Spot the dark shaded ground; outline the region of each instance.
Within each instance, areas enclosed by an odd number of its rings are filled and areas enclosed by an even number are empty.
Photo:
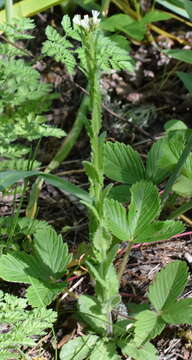
[[[104,98],[104,104],[108,110],[104,109],[103,123],[108,137],[130,144],[142,154],[143,158],[154,140],[162,135],[164,122],[171,119],[181,119],[190,127],[192,104],[191,99],[176,75],[174,69],[182,71],[190,71],[188,65],[171,60],[159,52],[156,47],[150,44],[144,45],[133,45],[132,54],[136,61],[136,72],[132,74],[124,72],[104,76],[102,81]],[[156,273],[164,265],[174,259],[187,260],[191,272],[190,255],[192,255],[192,241],[190,235],[180,239],[141,247],[133,250],[121,285],[121,293],[124,302],[134,301],[139,303],[144,300],[147,288]],[[64,238],[68,243],[71,250],[75,253],[80,243],[87,241],[87,220],[85,208],[75,199],[50,186],[45,184],[40,196],[38,218],[49,222],[58,231],[62,232]],[[41,72],[43,80],[52,83],[55,90],[61,94],[60,98],[54,101],[53,107],[47,116],[50,122],[64,129],[67,133],[72,125],[83,94],[78,85],[85,89],[86,84],[81,74],[77,73],[73,80],[66,72],[64,67],[47,58],[47,61],[37,61],[34,65]],[[169,326],[154,342],[160,354],[159,360],[191,360],[192,336],[188,327]],[[87,187],[87,179],[82,170],[82,160],[89,159],[89,143],[84,130],[69,156],[54,173],[64,177],[79,186]],[[58,348],[76,335],[83,332],[82,326],[70,318],[75,308],[75,300],[68,296],[63,298],[59,312],[59,317],[55,328]],[[59,24],[61,17],[60,8],[56,7],[53,12],[48,12],[40,15],[35,18],[37,25],[35,32],[36,39],[31,44],[35,55],[40,55],[41,42],[45,39],[44,30],[48,24]],[[53,335],[49,334],[45,338],[40,340],[36,348],[29,352],[30,359],[54,359],[55,355],[51,344]],[[43,166],[47,165],[57,150],[61,140],[51,139],[42,140],[38,158]],[[68,287],[76,286],[73,293],[79,294],[92,292],[88,277],[80,267],[73,275]],[[1,200],[1,216],[10,215],[11,203]],[[181,30],[186,32],[186,28],[175,22],[168,24],[167,31],[181,32]],[[25,289],[15,284],[13,294],[22,295]],[[192,282],[191,277],[184,296],[192,296],[191,286]],[[160,47],[163,41],[170,46],[170,42],[158,36],[156,40]],[[4,283],[4,290],[9,290],[9,283]],[[70,226],[72,230],[65,232],[64,226]],[[115,261],[118,268],[121,256]],[[188,40],[192,42],[192,35],[188,34]],[[171,47],[178,47],[172,41]],[[38,357],[42,352],[42,347],[44,351],[42,357]]]

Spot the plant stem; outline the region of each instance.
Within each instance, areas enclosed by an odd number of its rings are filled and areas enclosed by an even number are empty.
[[[129,255],[132,247],[132,243],[133,242],[129,241],[127,248],[122,261],[119,269],[118,274],[119,285],[120,287],[121,279],[122,277],[126,267],[128,261]]]
[[[13,16],[13,1],[11,0],[5,0],[5,8],[6,22],[9,24],[11,24]]]
[[[188,201],[188,202],[182,205],[174,211],[172,212],[168,218],[169,219],[173,219],[178,217],[184,213],[188,211],[192,208],[192,201]]]
[[[89,97],[85,94],[82,101],[76,117],[75,121],[71,130],[64,140],[56,154],[44,171],[45,174],[49,173],[58,167],[63,160],[67,157],[77,140],[86,121],[86,116],[88,109],[89,101]],[[38,178],[35,182],[32,188],[28,205],[26,211],[26,215],[30,218],[34,218],[36,214],[37,210],[37,205],[40,192],[44,181],[42,178]]]
[[[102,0],[101,8],[101,12],[102,16],[107,16],[108,14],[110,4],[110,0]]]
[[[162,208],[169,196],[170,190],[171,192],[172,187],[176,180],[187,158],[191,151],[192,147],[192,134],[190,134],[185,147],[177,164],[175,168],[166,185],[164,192],[162,196]]]

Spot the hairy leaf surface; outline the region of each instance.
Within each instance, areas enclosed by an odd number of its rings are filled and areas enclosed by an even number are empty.
[[[138,152],[134,151],[131,146],[123,144],[118,142],[114,143],[108,142],[105,146],[105,157],[104,170],[106,175],[113,180],[129,184],[132,184],[140,180],[145,178],[145,172],[143,164],[140,156]]]
[[[182,261],[175,261],[170,263],[157,274],[155,280],[149,287],[148,297],[154,307],[158,312],[165,309],[172,304],[175,303],[176,299],[183,291],[186,285],[187,281],[188,273],[188,269],[186,263]]]

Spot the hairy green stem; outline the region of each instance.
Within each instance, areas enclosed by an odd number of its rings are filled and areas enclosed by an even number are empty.
[[[185,147],[177,164],[175,168],[166,185],[164,192],[162,196],[162,208],[169,196],[170,190],[171,192],[172,187],[180,173],[181,170],[186,160],[192,149],[192,134],[191,134],[188,139]]]
[[[122,277],[126,267],[129,257],[130,252],[132,247],[132,243],[130,240],[127,246],[127,248],[122,261],[119,269],[118,274],[119,285],[120,287],[121,279]]]
[[[13,16],[13,1],[11,0],[5,0],[5,10],[6,22],[9,24],[11,24]]]
[[[71,130],[64,140],[56,154],[44,171],[45,174],[49,173],[57,168],[61,163],[67,157],[77,140],[79,136],[86,121],[86,116],[88,109],[89,102],[89,98],[86,94],[82,101],[76,117],[75,121]],[[44,181],[42,178],[38,178],[34,184],[32,188],[28,205],[26,211],[26,215],[31,218],[35,217],[37,210],[37,205],[40,192]]]

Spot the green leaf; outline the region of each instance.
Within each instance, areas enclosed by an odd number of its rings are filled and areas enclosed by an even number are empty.
[[[105,151],[104,170],[106,175],[111,179],[128,184],[132,184],[140,180],[145,178],[145,172],[143,164],[140,156],[138,152],[134,151],[131,146],[116,142],[117,143],[113,143],[109,142],[105,145]]]
[[[106,257],[107,250],[108,250],[111,244],[112,238],[112,237],[107,230],[106,232],[106,228],[107,227],[103,226],[102,221],[93,235],[92,243],[93,243],[94,248],[93,250],[96,257],[99,262],[104,260]]]
[[[110,199],[116,200],[120,202],[129,202],[130,200],[131,195],[130,192],[130,185],[116,185],[118,186],[113,186],[109,192],[107,196]]]
[[[103,336],[104,335],[106,334],[106,330],[108,323],[107,315],[106,314],[102,312],[102,308],[100,304],[97,300],[96,298],[89,296],[85,295],[81,295],[79,299],[78,300],[79,309],[79,313],[83,320],[90,326],[93,331]]]
[[[175,119],[173,119],[168,121],[167,121],[164,126],[165,131],[168,133],[169,131],[182,130],[187,130],[187,127],[183,121]]]
[[[54,229],[50,228],[45,230],[45,229],[37,231],[34,236],[34,247],[40,260],[49,268],[54,278],[59,279],[65,274],[68,263],[72,260],[72,256],[68,254],[68,248],[66,243],[63,243],[62,235],[58,236]]]
[[[116,352],[116,347],[115,342],[111,341],[105,341],[102,339],[101,339],[97,341],[96,345],[91,353],[90,358],[88,359],[93,360],[99,360],[97,359],[104,360],[121,360],[121,358]]]
[[[176,73],[177,75],[184,84],[187,89],[191,94],[192,92],[192,74],[182,72],[178,72]]]
[[[109,230],[113,233],[112,234],[122,241],[128,241],[129,237],[129,229],[126,211],[122,204],[117,201],[113,200],[110,200],[106,199],[104,203],[104,208],[105,216],[107,220]]]
[[[35,170],[31,171],[8,171],[0,172],[0,191],[2,191],[9,186],[14,184],[21,179],[32,176],[40,174],[39,173],[39,172]]]
[[[174,184],[172,188],[172,190],[181,196],[187,197],[191,197],[192,195],[192,179],[189,178],[183,175],[180,175]]]
[[[35,171],[10,171],[0,172],[0,191],[2,191],[8,187],[14,184],[18,181],[32,176],[40,176],[44,178],[48,183],[68,193],[70,193],[87,202],[90,202],[91,200],[90,196],[89,196],[88,192],[85,191],[66,180],[60,178],[60,177],[53,175],[49,174],[45,174],[34,170]]]
[[[133,23],[134,21],[132,17],[128,15],[124,14],[118,14],[111,16],[104,19],[101,23],[101,28],[104,30],[114,32],[119,30],[122,29],[123,26],[126,26]]]
[[[186,285],[188,276],[188,269],[186,263],[182,261],[174,261],[165,266],[165,268],[160,271],[156,276],[155,280],[149,287],[148,297],[150,301],[156,310],[159,311],[163,310],[170,305],[173,304],[178,296],[181,295]]]
[[[21,252],[13,252],[15,253],[4,255],[3,254],[0,258],[0,277],[1,277],[5,280],[13,282],[17,282],[26,283],[30,284],[31,281],[28,273],[24,270],[28,267],[27,262],[30,257],[29,255],[25,254],[25,260],[23,260],[23,258],[20,253]],[[35,274],[36,272],[36,267],[35,269]]]
[[[163,321],[159,315],[159,314],[149,310],[145,310],[138,314],[136,317],[134,337],[134,342],[139,346],[141,345],[147,341],[154,338],[161,333],[164,328],[166,324],[164,320]]]
[[[100,182],[100,178],[98,173],[97,171],[91,162],[85,161],[84,160],[83,164],[85,171],[90,180],[94,182],[95,181]]]
[[[181,222],[177,221],[168,220],[166,221],[159,221],[155,222],[152,224],[146,225],[145,229],[143,229],[141,233],[138,235],[136,240],[135,241],[136,243],[149,242],[158,241],[168,239],[175,235],[180,233],[184,231],[184,226]]]
[[[150,23],[164,20],[168,20],[168,19],[172,18],[172,14],[164,12],[165,11],[155,10],[152,10],[148,11],[144,17],[143,16],[142,22],[146,24],[150,24]]]
[[[70,182],[59,177],[54,175],[40,173],[39,175],[43,177],[48,183],[62,190],[74,195],[82,200],[86,201],[87,202],[91,202],[91,199],[88,192],[76,186]]]
[[[34,279],[30,278],[31,284],[31,286],[27,289],[27,293],[26,293],[28,300],[29,304],[33,307],[37,307],[48,306],[55,298],[58,295],[66,289],[66,283],[62,282],[63,283],[57,283],[45,281],[43,282],[36,279]]]
[[[83,335],[85,336],[78,337],[74,339],[67,342],[62,348],[60,352],[60,360],[83,360],[87,358],[90,354],[94,348],[98,340],[98,336],[94,335]]]
[[[187,324],[191,325],[192,323],[192,298],[187,298],[178,301],[164,308],[164,309],[161,315],[162,315],[162,317],[167,323],[174,324]]]
[[[156,2],[170,10],[174,12],[180,16],[187,18],[189,18],[189,16],[187,12],[184,7],[183,0],[156,0]]]
[[[187,63],[192,64],[192,50],[187,50],[183,49],[185,50],[175,49],[170,49],[166,50],[163,50],[163,54],[164,53],[169,56],[180,61],[186,62]]]
[[[183,0],[185,9],[187,13],[188,14],[190,19],[192,19],[192,5],[191,0]]]
[[[148,342],[144,344],[141,346],[137,347],[136,343],[133,341],[132,341],[128,343],[124,340],[125,341],[119,341],[118,344],[121,348],[122,353],[126,356],[130,356],[132,358],[136,360],[158,360],[156,348],[152,344]]]
[[[146,170],[146,177],[150,180],[156,184],[158,184],[169,174],[170,168],[165,166],[163,169],[161,165],[160,167],[160,161],[162,157],[164,150],[164,141],[165,140],[161,139],[160,140],[153,144],[150,150],[147,155]],[[166,165],[166,162],[163,163]]]
[[[129,207],[128,218],[129,237],[133,240],[135,238],[144,230],[146,226],[152,222],[159,213],[160,209],[160,199],[158,191],[156,187],[152,183],[144,181],[140,181],[131,187],[131,202]]]

